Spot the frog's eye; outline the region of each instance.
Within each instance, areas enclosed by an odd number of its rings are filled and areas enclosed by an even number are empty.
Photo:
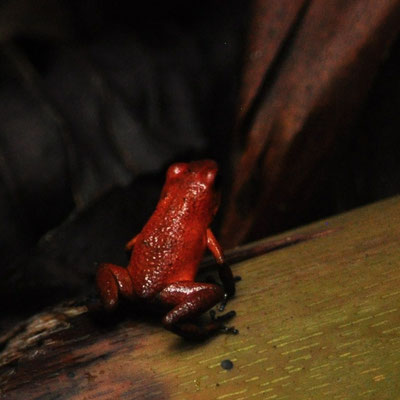
[[[176,164],[172,164],[168,169],[167,173],[167,177],[170,178],[178,176],[184,172],[188,169],[188,164],[186,163],[174,163]]]

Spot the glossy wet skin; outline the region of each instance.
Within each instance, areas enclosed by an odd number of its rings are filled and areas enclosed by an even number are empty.
[[[97,285],[105,308],[111,309],[116,306],[120,295],[133,301],[141,299],[153,304],[159,304],[172,308],[163,319],[164,327],[184,336],[201,336],[206,335],[220,328],[221,324],[215,319],[208,325],[201,327],[187,321],[212,307],[223,299],[225,291],[230,297],[234,294],[235,286],[230,268],[224,263],[222,251],[209,226],[218,208],[219,195],[214,186],[218,171],[217,164],[210,159],[188,163],[178,163],[171,165],[167,172],[166,181],[155,211],[140,233],[127,244],[127,248],[133,250],[127,269],[110,264],[101,264],[97,276]],[[220,275],[224,287],[214,284],[194,282],[199,264],[207,246],[220,265]]]
[[[213,160],[188,164],[175,164],[169,168],[160,200],[154,213],[137,238],[128,268],[130,275],[135,278],[133,283],[136,294],[140,297],[150,297],[159,292],[166,284],[178,281],[193,281],[197,272],[198,265],[201,260],[207,244],[205,232],[213,217],[218,207],[217,196],[213,189],[213,185],[217,171],[217,167]]]

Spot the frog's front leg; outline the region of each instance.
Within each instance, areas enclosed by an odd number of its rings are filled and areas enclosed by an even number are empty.
[[[213,255],[216,261],[219,266],[218,270],[219,276],[223,285],[227,297],[232,297],[235,293],[235,279],[233,275],[232,271],[229,265],[225,262],[222,249],[220,245],[211,230],[212,229],[207,228],[206,234],[207,246]]]
[[[191,281],[180,281],[167,286],[156,296],[156,300],[167,306],[174,307],[166,315],[163,319],[163,323],[166,329],[170,330],[182,336],[193,338],[200,338],[205,337],[217,331],[225,328],[223,323],[224,318],[213,319],[208,323],[201,326],[190,320],[200,315],[211,308],[218,303],[224,298],[224,290],[218,285],[206,283],[199,283]],[[234,313],[230,313],[229,317],[234,316]]]
[[[125,248],[126,251],[131,251],[133,248],[136,242],[139,235],[135,235],[130,241],[126,243]]]
[[[113,264],[104,263],[99,266],[96,277],[96,282],[100,297],[103,303],[105,309],[110,310],[114,309],[118,303],[119,296],[132,300],[136,297],[134,291],[131,277],[127,269]]]

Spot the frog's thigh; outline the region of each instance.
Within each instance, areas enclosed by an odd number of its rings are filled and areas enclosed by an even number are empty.
[[[106,309],[111,309],[117,306],[119,294],[126,298],[133,299],[134,297],[134,293],[132,281],[127,269],[113,264],[105,263],[101,264],[97,272],[96,281],[98,290],[103,303]]]
[[[173,306],[172,310],[164,317],[163,322],[167,328],[183,320],[197,316],[209,309],[222,300],[224,296],[224,290],[219,286],[214,284],[193,282],[194,281],[181,281],[169,285],[162,290],[157,296],[157,299],[166,305]]]

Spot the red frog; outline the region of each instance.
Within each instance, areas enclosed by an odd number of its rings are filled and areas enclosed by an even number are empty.
[[[236,333],[236,329],[224,327],[223,321],[233,316],[234,311],[215,319],[214,313],[210,322],[201,326],[195,323],[193,319],[235,293],[235,281],[230,268],[224,261],[223,252],[209,226],[219,206],[219,194],[215,188],[215,184],[218,168],[216,163],[210,159],[186,163],[176,163],[170,166],[166,175],[166,180],[156,209],[140,233],[127,243],[126,248],[132,251],[128,266],[125,268],[111,264],[102,264],[97,271],[97,286],[104,306],[108,311],[116,307],[120,296],[133,301],[143,301],[149,304],[165,306],[168,311],[162,321],[165,328],[182,336],[193,337],[203,337],[220,330]],[[195,282],[196,274],[206,248],[210,250],[219,265],[219,274],[223,287],[217,284]]]

